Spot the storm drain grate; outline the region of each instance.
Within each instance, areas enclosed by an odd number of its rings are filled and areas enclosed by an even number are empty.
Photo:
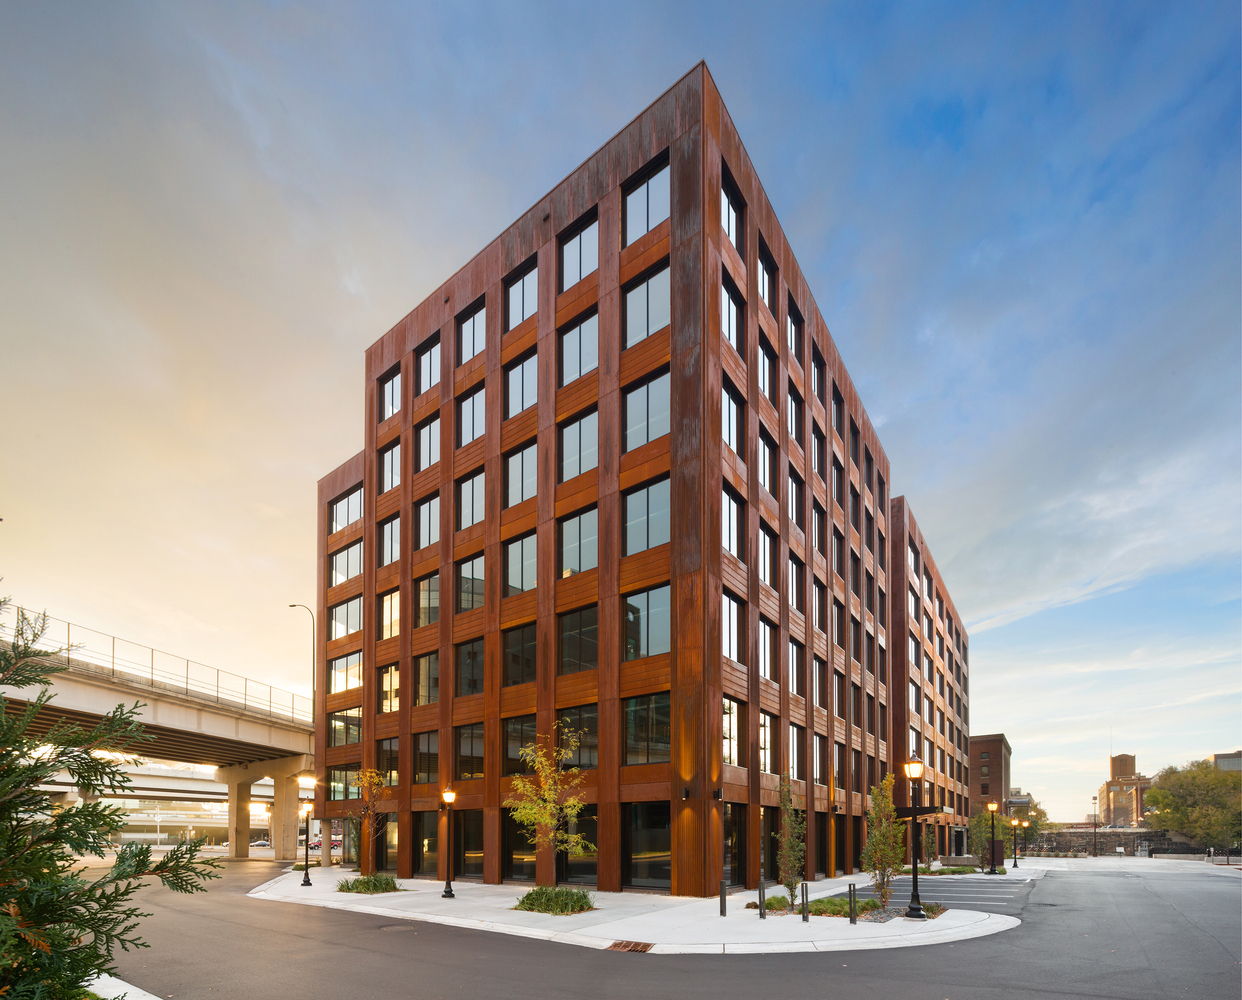
[[[632,941],[615,941],[606,949],[610,951],[623,952],[636,952],[640,953],[647,952],[653,947],[653,943]]]

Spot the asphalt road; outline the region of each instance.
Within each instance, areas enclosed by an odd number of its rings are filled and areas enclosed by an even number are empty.
[[[1165,998],[1237,1000],[1242,993],[1242,885],[1240,872],[1155,862],[1145,869],[1101,858],[1026,884],[1015,908],[1024,924],[1004,933],[954,944],[865,952],[740,956],[671,956],[602,952],[515,937],[246,898],[245,893],[284,867],[268,862],[232,863],[208,893],[185,897],[154,887],[142,890],[140,903],[155,914],[141,925],[151,948],[117,955],[118,974],[130,983],[172,1000],[231,997],[253,1000],[296,997],[393,998],[607,998],[666,997],[713,1000],[725,997],[828,996],[835,1000],[858,998],[1029,1000],[1036,997]]]

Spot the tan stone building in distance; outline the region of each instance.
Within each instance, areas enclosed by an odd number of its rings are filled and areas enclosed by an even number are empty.
[[[1098,799],[1099,822],[1101,826],[1142,826],[1144,794],[1151,787],[1152,779],[1137,773],[1135,756],[1131,754],[1121,754],[1110,757],[1110,779],[1099,788]]]

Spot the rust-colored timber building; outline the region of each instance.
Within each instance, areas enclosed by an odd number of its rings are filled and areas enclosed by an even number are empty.
[[[608,891],[634,885],[696,896],[774,876],[779,774],[787,771],[808,811],[806,876],[854,871],[862,848],[868,789],[890,767],[887,604],[886,534],[899,552],[905,536],[888,531],[887,458],[705,64],[699,64],[367,350],[363,450],[319,482],[317,816],[342,817],[358,806],[349,782],[360,766],[384,773],[388,806],[376,862],[400,875],[446,876],[444,787],[453,785],[453,878],[586,882]],[[586,733],[578,753],[588,806],[578,824],[598,851],[572,860],[534,851],[503,807],[521,744],[549,736],[560,717]]]
[[[945,806],[949,811],[925,819],[935,827],[936,854],[966,855],[970,812],[969,661],[969,637],[904,495],[890,500],[889,519],[891,544],[889,581],[891,585],[892,685],[888,695],[894,722],[894,760],[898,763],[914,752],[924,761],[925,770],[921,788],[922,804]],[[911,784],[900,774],[894,788],[894,801],[908,806]]]

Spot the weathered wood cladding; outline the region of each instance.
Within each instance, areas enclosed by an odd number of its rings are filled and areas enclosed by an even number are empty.
[[[410,843],[414,810],[435,809],[437,788],[412,785],[414,733],[439,731],[441,789],[453,773],[453,726],[484,723],[484,778],[457,782],[458,808],[483,810],[483,879],[501,880],[502,805],[509,783],[501,774],[501,719],[534,712],[539,733],[549,734],[560,709],[596,701],[599,713],[598,767],[589,773],[585,798],[598,807],[599,888],[621,888],[622,803],[666,800],[670,807],[673,893],[711,895],[721,875],[724,804],[747,804],[746,885],[760,879],[761,810],[777,805],[777,781],[758,767],[760,709],[777,716],[777,772],[788,767],[790,722],[801,726],[807,779],[793,782],[809,813],[807,874],[852,870],[865,789],[814,782],[816,735],[886,765],[891,751],[848,707],[813,702],[815,658],[866,692],[887,705],[887,684],[815,625],[811,604],[816,579],[879,646],[891,648],[887,631],[813,543],[812,503],[821,508],[880,587],[889,575],[813,466],[811,426],[818,427],[867,509],[887,533],[886,504],[873,496],[811,384],[812,350],[817,351],[884,483],[890,482],[888,461],[704,64],[699,64],[366,351],[365,450],[319,483],[319,691],[326,691],[327,661],[349,650],[363,653],[362,688],[320,698],[316,814],[343,816],[351,803],[324,800],[325,767],[347,763],[374,766],[377,739],[394,732],[390,715],[377,727],[376,667],[400,664],[399,786],[390,792],[401,846]],[[621,660],[622,595],[665,580],[671,588],[671,653],[631,662]],[[623,766],[621,699],[663,690],[671,692],[670,763]],[[666,473],[670,477],[671,536],[669,545],[622,558],[622,492]],[[662,367],[671,373],[671,434],[627,453],[622,452],[622,389]],[[671,273],[671,326],[622,351],[622,286],[666,259]],[[671,217],[629,246],[622,247],[622,184],[665,154],[670,166]],[[557,677],[557,615],[593,603],[598,604],[598,669]],[[598,510],[598,569],[556,579],[558,519],[592,505]],[[598,465],[594,472],[558,483],[558,425],[594,406],[598,412]],[[598,270],[558,295],[558,236],[593,209],[598,217]],[[558,388],[558,331],[597,309],[600,351],[597,371]],[[534,622],[538,665],[534,683],[501,688],[501,630]],[[538,587],[502,598],[503,543],[535,531]],[[538,264],[538,312],[503,334],[505,279],[534,257]],[[504,366],[537,349],[537,405],[504,421]],[[505,509],[503,455],[537,442],[537,496]],[[724,586],[745,600],[746,666],[721,657],[721,591]],[[454,697],[454,644],[483,636],[486,666],[483,693]],[[745,768],[723,764],[721,698],[726,693],[746,703]],[[485,474],[486,516],[481,524],[454,532],[454,485],[481,468]],[[486,562],[483,608],[454,614],[455,562],[480,553]],[[745,499],[745,560],[721,551],[722,482]],[[745,457],[721,442],[721,390],[725,373],[745,400]],[[726,273],[744,301],[745,352],[739,357],[721,336],[720,287]],[[484,386],[486,433],[456,449],[456,401],[480,383]],[[361,706],[362,743],[324,751],[325,710]],[[357,535],[366,541],[363,577],[329,588],[326,557]],[[487,306],[485,350],[457,366],[457,320],[480,300]],[[327,504],[358,482],[367,484],[363,521],[328,537]],[[413,658],[434,649],[440,652],[440,701],[412,706]],[[346,596],[364,596],[363,631],[327,643],[327,610]],[[438,569],[441,614],[437,624],[413,629],[414,580]],[[413,504],[439,490],[440,544],[413,550]],[[722,235],[719,196],[724,169],[744,204],[741,253]],[[441,460],[430,469],[413,473],[415,428],[439,411]],[[379,522],[399,511],[402,519],[400,561],[381,570],[375,557]],[[416,350],[436,335],[441,344],[439,383],[415,397]],[[755,558],[761,519],[779,536],[775,588],[759,582]],[[397,638],[376,642],[377,595],[398,586],[402,626]],[[401,486],[377,498],[378,448],[401,441]],[[761,425],[777,445],[779,471],[771,495],[760,486],[755,463]],[[760,332],[778,354],[776,405],[760,393],[756,359]],[[378,422],[378,379],[399,364],[402,376],[401,413]],[[771,681],[757,674],[759,615],[778,626],[777,658]],[[760,235],[776,263],[774,310],[759,302],[757,251]],[[805,647],[806,697],[790,692],[788,640]],[[804,360],[790,356],[784,326],[790,300],[803,319]],[[806,604],[791,611],[787,575],[790,555],[803,564]],[[805,484],[802,528],[790,518],[787,467]],[[790,386],[804,400],[802,446],[789,434]],[[553,878],[554,858],[540,853],[536,865],[540,881]],[[830,822],[827,864],[818,864],[817,839]],[[401,847],[397,873],[410,875],[411,853]]]

